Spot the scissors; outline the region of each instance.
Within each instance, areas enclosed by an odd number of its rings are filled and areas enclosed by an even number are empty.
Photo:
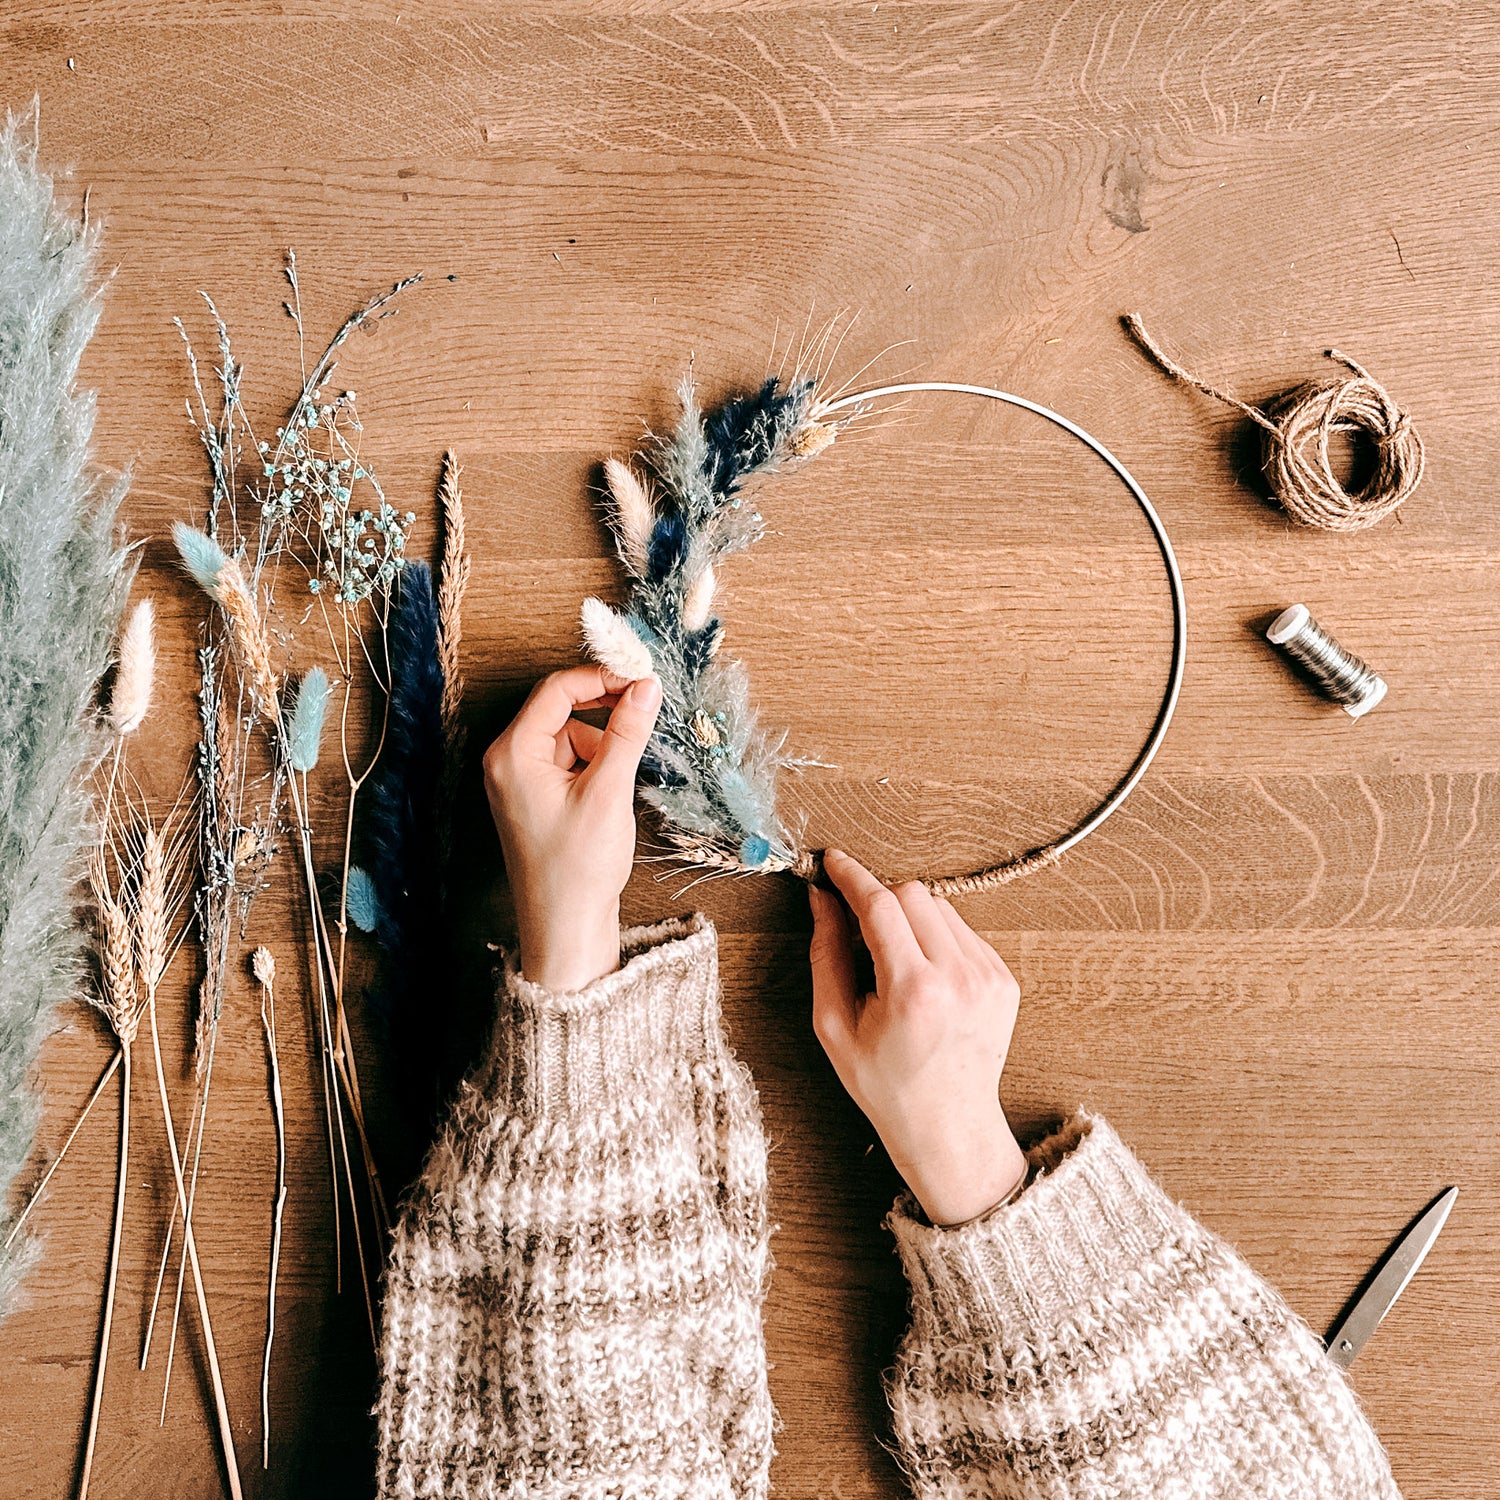
[[[1444,1191],[1388,1249],[1365,1288],[1355,1300],[1346,1315],[1328,1336],[1327,1347],[1331,1358],[1344,1369],[1349,1366],[1407,1286],[1434,1244],[1452,1209],[1459,1190],[1453,1186]]]

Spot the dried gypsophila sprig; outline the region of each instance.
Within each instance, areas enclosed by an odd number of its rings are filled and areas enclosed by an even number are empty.
[[[663,704],[641,766],[641,796],[663,816],[668,843],[700,863],[726,871],[767,871],[794,867],[800,855],[776,812],[776,774],[781,767],[798,764],[757,727],[742,666],[719,659],[724,627],[712,612],[718,564],[756,541],[763,533],[763,518],[741,492],[748,479],[815,456],[833,442],[841,425],[822,412],[813,377],[796,375],[787,383],[771,377],[752,395],[731,399],[706,414],[699,407],[691,376],[680,386],[681,416],[672,437],[656,440],[643,455],[654,483],[618,459],[607,462],[605,515],[630,582],[626,603],[618,611],[596,599],[585,600],[581,625],[590,654],[615,676],[632,680],[653,671],[662,683]]]

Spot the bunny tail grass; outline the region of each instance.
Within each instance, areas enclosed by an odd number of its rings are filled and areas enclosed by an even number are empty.
[[[57,1005],[83,992],[83,938],[73,904],[90,830],[90,803],[82,772],[104,745],[90,705],[117,631],[131,569],[115,535],[125,479],[106,480],[90,462],[94,394],[74,389],[78,363],[99,316],[94,259],[97,232],[56,205],[51,180],[38,169],[35,113],[0,126],[0,1243],[8,1239],[13,1186],[31,1151],[39,1106],[28,1082]],[[0,1254],[0,1316],[12,1303],[35,1245],[23,1234]]]
[[[180,521],[175,521],[172,528],[173,540],[185,569],[197,584],[211,596],[215,597],[220,575],[229,560],[218,542],[202,532]]]
[[[599,599],[590,597],[584,600],[581,610],[581,626],[584,638],[591,655],[612,675],[627,682],[651,675],[653,668],[651,653],[645,643],[632,627],[628,620]]]
[[[133,733],[144,720],[149,710],[154,684],[156,665],[156,652],[154,634],[154,609],[150,597],[139,601],[132,610],[120,639],[118,665],[109,703],[108,716],[112,727],[120,737]]]
[[[288,762],[293,770],[304,774],[313,770],[317,763],[324,722],[331,690],[327,675],[321,667],[314,666],[305,673],[298,687],[294,704],[289,715],[286,734]]]

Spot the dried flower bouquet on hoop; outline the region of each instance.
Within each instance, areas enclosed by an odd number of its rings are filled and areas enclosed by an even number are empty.
[[[663,684],[663,705],[641,768],[642,797],[663,815],[663,835],[672,848],[713,869],[769,871],[794,868],[799,859],[796,843],[776,817],[777,770],[806,763],[784,755],[784,737],[771,739],[757,726],[742,665],[719,657],[724,627],[713,611],[718,565],[762,536],[763,516],[741,493],[748,479],[817,455],[835,440],[840,425],[824,416],[813,378],[799,375],[786,384],[771,377],[753,395],[729,401],[705,417],[690,377],[680,386],[681,415],[675,432],[646,449],[647,474],[614,458],[606,462],[607,519],[631,586],[623,610],[590,597],[581,608],[584,637],[595,659],[617,676],[632,679],[655,672]]]

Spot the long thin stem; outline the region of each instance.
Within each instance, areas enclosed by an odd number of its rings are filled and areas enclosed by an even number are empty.
[[[184,1216],[184,1244],[191,1266],[196,1298],[209,1366],[219,1428],[232,1500],[243,1500],[238,1464],[212,1327],[192,1227],[186,1212],[187,1200],[160,1049],[153,992],[147,1002],[155,1070],[177,1197],[178,1209]]]
[[[160,1259],[147,1326],[143,1339],[138,1368],[143,1371],[147,1368],[149,1354],[163,1286],[173,1244],[177,1218],[176,1205],[174,1201],[168,1220],[167,1230]],[[191,1151],[195,1140],[198,1120],[196,1101],[190,1116],[185,1150]],[[185,1267],[185,1255],[181,1263]]]
[[[271,1432],[269,1394],[272,1348],[275,1332],[277,1282],[286,1196],[286,1147],[284,1105],[279,1064],[273,983],[267,982],[263,986],[262,1021],[266,1036],[277,1147],[276,1191],[274,1203],[268,1287],[267,1328],[263,1359],[261,1394],[263,1436],[263,1468],[268,1469]]]
[[[101,848],[107,835],[115,787],[121,762],[124,740],[124,736],[116,736],[109,777],[107,781],[103,813],[99,822]]]
[[[9,1248],[19,1233],[26,1219],[37,1203],[54,1174],[58,1169],[105,1087],[121,1064],[121,1053],[118,1048],[107,1064],[62,1147],[29,1198],[0,1248]]]
[[[311,827],[304,810],[309,802],[304,778],[300,790],[295,774],[289,778],[295,813],[303,833],[304,873],[314,937],[315,962],[321,964],[317,976],[320,1005],[323,1009],[329,1063],[337,1086],[341,1081],[355,1127],[372,1201],[382,1235],[389,1227],[389,1212],[365,1122],[357,1070],[338,971],[334,961],[333,947],[318,895],[311,851]],[[332,988],[336,1028],[326,1020],[327,990]]]
[[[78,1500],[87,1500],[101,1410],[114,1305],[128,1176],[131,1079],[131,1042],[121,1038],[118,1055],[122,1063],[121,1108],[116,1200],[97,1366],[91,1402],[83,1464],[79,1483]]]
[[[193,1217],[213,1072],[218,1028],[216,1024],[211,1030],[208,1055],[197,1114],[196,1135],[190,1142],[193,1160],[189,1178],[185,1220],[189,1225]],[[175,1346],[180,1318],[186,1266],[186,1255],[180,1255],[179,1260],[159,1425],[164,1426],[175,1353]],[[170,1249],[171,1226],[169,1223],[168,1242],[163,1264]],[[142,1367],[145,1363],[145,1352],[143,1348]],[[149,1346],[150,1332],[148,1328],[147,1341]],[[153,1303],[153,1322],[156,1307]]]
[[[337,1158],[332,1155],[334,1150],[332,1134],[336,1125],[339,1155],[342,1159],[349,1192],[351,1226],[354,1232],[357,1258],[373,1343],[377,1340],[368,1268],[365,1259],[351,1163],[349,1157],[340,1096],[335,1085],[329,1119],[331,1160],[334,1171],[333,1193],[337,1226],[338,1201]],[[319,932],[326,945],[326,928],[322,927],[311,848],[310,826],[302,818],[301,823],[305,879],[315,924],[314,937],[315,948],[319,946]],[[334,1061],[333,1028],[328,1009],[327,994],[320,961],[318,965],[317,985],[320,1025],[324,1050],[330,1062]],[[305,786],[300,792],[294,775],[290,780],[299,813],[306,800]],[[367,1154],[367,1169],[374,1173]],[[348,1080],[346,1072],[343,1079],[347,1090]],[[372,1188],[376,1179],[371,1175]]]
[[[362,773],[355,775],[348,751],[347,720],[350,695],[346,686],[341,706],[340,729],[341,754],[349,789],[346,813],[338,924],[339,939],[337,959],[333,975],[333,989],[338,1028],[336,1056],[341,1063],[346,1055],[351,1108],[361,1146],[377,1222],[376,1229],[382,1240],[390,1231],[390,1214],[366,1130],[356,1062],[344,1004],[347,933],[347,894],[352,855],[352,837],[357,796],[379,761],[389,730],[390,706],[390,669],[387,621],[381,616],[381,638],[385,656],[386,677],[382,680],[371,662],[372,676],[384,694],[379,740]],[[343,615],[346,637],[349,627],[347,611]]]
[[[297,824],[312,925],[314,979],[317,993],[316,1019],[319,1032],[319,1052],[328,1140],[328,1152],[334,1235],[336,1292],[341,1292],[342,1243],[340,1199],[334,1131],[334,1118],[338,1084],[333,1067],[331,1042],[328,1033],[325,988],[323,944],[320,934],[320,912],[311,852],[311,830],[304,812],[304,803],[295,772],[288,779]]]

